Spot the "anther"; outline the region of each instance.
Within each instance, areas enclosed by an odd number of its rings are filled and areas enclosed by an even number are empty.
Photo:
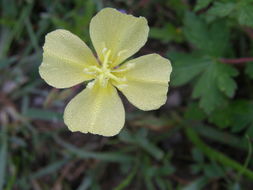
[[[90,69],[85,68],[83,70],[84,73],[89,74],[91,75],[96,73],[96,72],[88,70]]]
[[[106,53],[104,53],[104,57],[103,64],[102,64],[105,69],[108,65],[109,59],[111,52],[111,50],[106,50]]]
[[[102,51],[102,52],[104,55],[107,50],[107,48],[105,46]]]

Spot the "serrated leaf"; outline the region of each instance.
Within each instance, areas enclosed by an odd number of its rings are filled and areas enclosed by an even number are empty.
[[[219,67],[218,74],[218,79],[217,77],[218,82],[218,86],[220,90],[224,93],[225,93],[226,96],[230,97],[230,98],[234,96],[235,90],[237,89],[237,85],[235,81],[234,81],[232,77],[234,77],[238,75],[238,71],[232,67],[228,65],[223,64],[219,64],[218,67]]]
[[[178,86],[183,85],[189,82],[190,81],[200,73],[201,73],[203,69],[205,69],[208,64],[209,60],[209,59],[204,58],[200,58],[198,55],[192,54],[178,53],[174,52],[169,54],[169,58],[172,60],[173,66],[173,70],[171,78],[171,84],[175,86]]]
[[[190,42],[198,48],[201,49],[207,49],[205,48],[210,45],[206,44],[209,42],[208,37],[208,32],[206,24],[194,14],[190,12],[186,12],[184,19],[184,26],[183,31],[188,41]]]
[[[196,6],[194,8],[195,11],[198,11],[208,6],[213,0],[197,0]]]
[[[218,83],[219,89],[225,93],[228,97],[233,97],[236,89],[237,87],[237,86],[234,80],[232,79],[227,75],[222,75],[218,77]]]
[[[240,131],[245,130],[247,134],[253,137],[253,103],[247,100],[236,100],[219,109],[217,109],[211,114],[209,118],[209,122],[211,122],[222,128],[226,128],[230,127],[230,130],[235,133],[238,132],[242,132]]]
[[[184,26],[183,30],[186,37],[188,41],[198,48],[200,50],[204,52],[204,54],[214,57],[219,57],[223,55],[227,49],[229,40],[229,31],[227,27],[225,22],[221,20],[217,22],[216,22],[209,26],[198,17],[195,14],[187,12],[185,16],[184,21]]]
[[[229,97],[234,94],[236,87],[236,85],[232,77],[236,76],[237,74],[237,70],[230,66],[216,62],[213,62],[209,64],[209,65],[201,76],[196,83],[192,94],[194,98],[200,98],[200,107],[204,109],[206,113],[210,113],[217,107],[223,105],[226,99],[225,100],[225,95]]]
[[[229,30],[225,21],[224,20],[220,20],[212,24],[208,30],[209,32],[209,37],[210,43],[208,43],[210,46],[207,53],[209,53],[209,55],[216,57],[222,57],[227,50],[229,46],[229,39],[230,35],[229,34]]]
[[[225,3],[219,2],[215,2],[212,8],[210,8],[208,12],[207,13],[207,14],[218,17],[225,17],[229,15],[236,7],[236,4],[231,2]]]
[[[239,10],[238,11],[238,16],[237,16],[239,24],[248,26],[253,27],[253,6],[251,4],[247,5],[248,4],[241,6]]]
[[[232,123],[232,132],[239,132],[244,129],[248,127],[248,131],[249,130],[253,127],[253,103],[245,100],[239,100],[230,105],[232,106],[230,108],[233,112],[233,113],[231,117]]]
[[[221,95],[218,88],[216,84],[216,64],[218,63],[211,63],[198,80],[194,87],[193,94],[192,93],[193,98],[200,98],[200,102],[199,103],[200,107],[204,109],[206,113],[210,113],[218,106],[224,101],[224,96]]]

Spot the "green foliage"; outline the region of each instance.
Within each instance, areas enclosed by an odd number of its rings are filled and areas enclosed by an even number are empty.
[[[226,2],[228,3],[220,2],[215,2],[213,6],[214,7],[212,7],[208,10],[208,14],[213,16],[220,17],[225,17],[232,13],[236,7],[236,3],[232,2]]]
[[[57,7],[59,10],[58,14],[52,16],[52,21],[56,28],[63,28],[73,32],[74,33],[81,37],[87,42],[89,42],[89,31],[88,26],[89,28],[89,23],[95,11],[95,5],[93,1],[94,0],[88,0],[84,1],[80,0],[75,0],[74,6],[75,7],[70,10],[66,9],[67,8],[63,6],[60,4],[56,4],[60,7]]]
[[[183,41],[182,33],[179,29],[175,28],[175,26],[169,23],[166,23],[166,25],[160,28],[158,27],[152,27],[150,31],[150,38],[153,38],[161,41],[162,42],[167,43],[171,41],[179,42],[179,43]]]
[[[176,86],[183,85],[187,83],[193,79],[203,71],[209,63],[209,59],[205,58],[200,58],[198,54],[192,53],[194,54],[188,54],[176,52],[170,52],[169,55],[174,65],[172,75],[172,79],[171,83]]]
[[[197,76],[197,80],[194,86],[192,97],[200,99],[199,104],[207,113],[211,113],[214,109],[223,104],[226,103],[227,98],[231,98],[234,96],[237,85],[233,78],[238,75],[238,71],[231,66],[220,63],[219,58],[225,54],[229,46],[229,31],[224,21],[216,22],[209,26],[201,19],[192,13],[187,12],[185,16],[184,24],[185,22],[184,31],[185,35],[189,42],[195,46],[199,52],[194,54],[189,54],[175,53],[170,56],[174,63],[174,72],[172,76],[172,84],[176,86],[188,83]]]
[[[234,19],[241,25],[249,26],[252,27],[253,25],[253,8],[252,1],[250,0],[246,0],[242,1],[233,1],[215,2],[213,6],[208,10],[207,14],[209,18],[213,19],[219,17],[229,17]]]
[[[194,8],[195,11],[198,11],[208,6],[213,0],[197,0],[197,2]]]
[[[225,22],[221,20],[221,21],[216,22],[209,26],[201,19],[194,14],[189,12],[188,11],[185,15],[184,22],[184,32],[185,36],[189,42],[193,44],[199,50],[204,52],[202,53],[212,57],[216,57],[223,56],[226,52],[229,47],[229,38],[230,34]]]
[[[240,132],[244,130],[246,130],[246,134],[247,134],[252,137],[253,137],[253,104],[251,101],[243,100],[237,100],[228,105],[221,110],[223,111],[219,111],[211,116],[210,121],[214,123],[218,126],[222,128],[225,128],[229,127],[232,132]]]
[[[193,92],[193,97],[196,98],[200,98],[200,107],[202,107],[207,113],[211,113],[214,109],[221,105],[225,103],[225,96],[229,97],[233,97],[234,94],[237,86],[235,82],[232,77],[236,76],[238,74],[236,70],[228,65],[220,64],[222,63],[211,62],[209,66],[207,66],[205,71],[202,74],[195,85]]]

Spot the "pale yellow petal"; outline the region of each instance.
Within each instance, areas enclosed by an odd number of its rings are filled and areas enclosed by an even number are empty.
[[[93,78],[93,76],[84,73],[83,70],[86,66],[91,65],[96,65],[97,63],[96,59],[91,51],[83,41],[75,35],[70,32],[66,30],[59,29],[52,32],[46,35],[46,39],[43,48],[43,61],[39,68],[39,72],[41,76],[48,84],[57,88],[65,88],[73,86],[86,80],[89,80]]]
[[[122,62],[127,58],[131,56],[135,53],[146,43],[148,35],[149,29],[147,21],[144,17],[136,17],[122,13],[112,8],[106,8],[101,10],[98,14],[93,17],[90,24],[90,36],[97,53],[100,60],[103,61],[104,55],[105,50],[111,50],[111,55],[110,60],[113,61],[113,65],[115,66]]]
[[[152,110],[157,109],[165,103],[167,98],[168,84],[170,79],[170,75],[172,68],[169,60],[164,58],[157,54],[150,54],[131,60],[124,65],[118,68],[118,72],[114,72],[120,77],[126,77],[126,81],[125,86],[121,84],[117,86],[120,91],[124,94],[131,103],[140,109],[145,110]],[[131,64],[132,69],[128,70],[123,73],[121,67],[126,67],[127,64]]]
[[[125,113],[123,105],[121,100],[118,95],[117,90],[111,85],[109,83],[105,89],[97,84],[93,85],[88,85],[93,88],[87,88],[80,93],[70,101],[65,110],[64,115],[64,121],[65,123],[71,131],[79,131],[84,133],[88,133],[88,132],[105,136],[113,136],[119,133],[124,125],[125,119]]]

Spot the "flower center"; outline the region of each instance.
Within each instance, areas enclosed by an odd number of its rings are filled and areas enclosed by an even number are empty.
[[[83,72],[87,74],[94,75],[96,80],[87,86],[90,87],[92,87],[94,83],[95,82],[97,81],[102,87],[106,87],[109,81],[112,82],[117,82],[115,83],[120,84],[125,83],[123,82],[127,80],[123,77],[118,77],[113,74],[113,68],[110,67],[110,63],[111,65],[112,61],[110,61],[111,50],[107,50],[106,47],[103,51],[104,57],[102,64],[98,66],[90,66],[84,69]]]

